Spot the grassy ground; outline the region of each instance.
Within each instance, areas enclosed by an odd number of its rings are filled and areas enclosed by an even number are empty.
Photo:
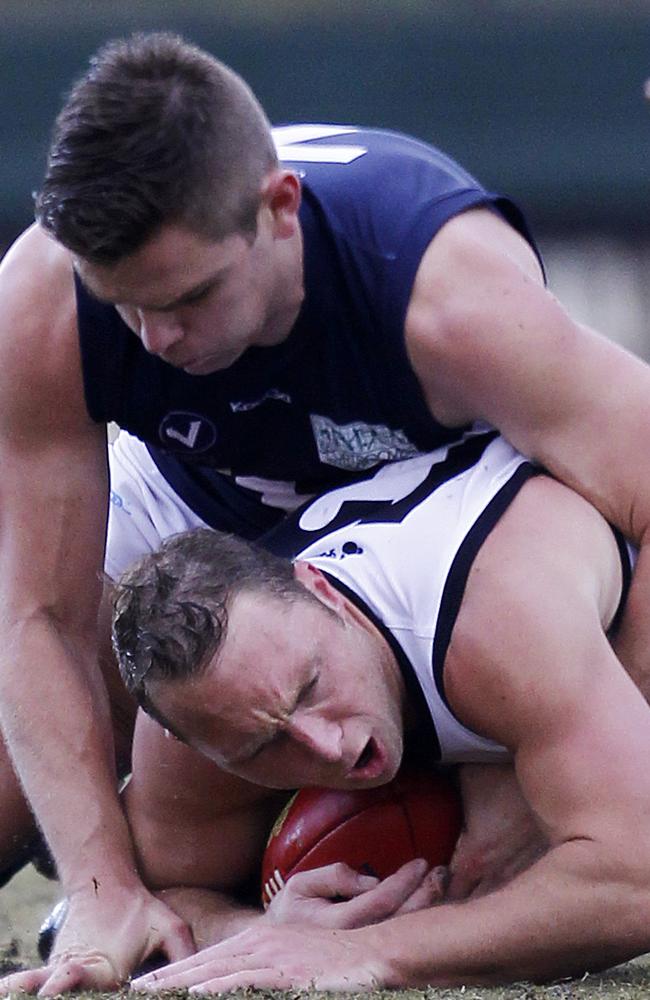
[[[650,956],[620,967],[604,975],[588,976],[579,981],[564,982],[545,987],[539,987],[524,983],[505,988],[478,989],[473,987],[377,993],[375,997],[389,997],[393,1000],[587,1000],[592,997],[601,1000],[646,1000],[650,995]],[[15,877],[7,887],[0,891],[0,961],[4,961],[8,972],[13,967],[32,964],[36,961],[36,939],[38,926],[58,896],[56,885],[44,879],[30,867]],[[295,1000],[300,995],[295,992],[277,993],[244,991],[236,995],[249,1000],[256,996],[267,998],[272,995],[280,1000]],[[95,994],[81,995],[81,1000],[124,1000],[126,991],[112,994]],[[186,995],[182,991],[176,995]]]
[[[4,888],[0,890],[0,954],[6,961],[10,960],[22,962],[26,964],[36,961],[36,944],[38,927],[58,897],[58,886],[42,877],[29,865],[21,872]]]

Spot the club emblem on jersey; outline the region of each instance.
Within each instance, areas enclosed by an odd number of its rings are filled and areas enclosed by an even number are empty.
[[[328,417],[312,414],[310,418],[320,461],[337,468],[355,471],[368,469],[382,462],[401,460],[413,457],[419,454],[418,450],[407,437],[403,430],[390,428],[385,425],[360,422],[338,425]]]
[[[200,415],[185,411],[171,411],[162,420],[159,429],[159,435],[160,439],[166,447],[178,451],[184,450],[195,454],[207,451],[215,443],[217,436],[216,428],[211,421]]]

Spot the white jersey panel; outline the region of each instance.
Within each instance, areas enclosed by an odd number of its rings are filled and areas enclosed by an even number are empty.
[[[189,529],[207,526],[178,495],[160,473],[143,442],[122,430],[109,446],[110,499],[104,572],[112,579],[117,579],[136,559],[158,549],[166,537]]]
[[[426,700],[438,737],[443,762],[503,760],[507,755],[505,748],[470,731],[458,721],[445,702],[442,683],[442,662],[436,662],[436,636],[447,628],[449,635],[454,622],[442,620],[449,612],[440,607],[466,543],[477,528],[482,539],[513,497],[509,493],[499,505],[499,496],[521,469],[520,483],[535,471],[528,461],[499,436],[490,442],[477,462],[423,495],[400,521],[369,520],[372,515],[347,523],[324,535],[300,552],[298,559],[307,560],[337,579],[357,595],[390,632],[412,666]],[[378,517],[390,516],[390,507],[412,495],[415,499],[436,466],[446,462],[450,448],[446,446],[430,454],[385,466],[373,478],[335,490],[311,503],[300,518],[300,529],[310,531],[321,529],[341,515],[342,504],[384,500],[377,508]],[[491,519],[481,536],[481,521],[492,504]],[[461,572],[461,587],[471,564],[471,560]],[[444,661],[445,645],[439,659]]]

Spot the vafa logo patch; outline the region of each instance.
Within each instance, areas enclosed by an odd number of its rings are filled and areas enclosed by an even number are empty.
[[[184,450],[195,454],[207,451],[213,446],[217,438],[217,431],[215,425],[204,416],[187,411],[171,411],[162,420],[159,427],[159,438],[168,447],[173,446],[175,450]]]

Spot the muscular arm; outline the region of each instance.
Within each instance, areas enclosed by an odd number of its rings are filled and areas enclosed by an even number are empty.
[[[603,633],[616,606],[618,567],[612,539],[578,498],[546,479],[528,485],[482,548],[471,574],[445,666],[445,686],[451,705],[468,726],[511,747],[522,791],[550,844],[548,852],[524,872],[496,892],[463,905],[442,908],[426,956],[424,942],[410,954],[404,946],[409,974],[441,982],[549,979],[606,967],[645,951],[650,943],[647,926],[650,912],[650,837],[646,837],[650,783],[643,762],[648,751],[648,707],[617,661]],[[630,830],[642,831],[630,852]]]
[[[107,501],[106,429],[94,426],[85,412],[77,343],[71,268],[64,253],[34,228],[8,253],[0,273],[0,468],[0,718],[14,764],[53,852],[63,887],[71,902],[71,925],[77,912],[75,949],[99,948],[102,982],[119,981],[147,947],[146,906],[134,863],[128,830],[116,796],[113,750],[106,694],[96,663],[96,616],[99,597]],[[107,927],[114,923],[117,909],[133,940],[107,939]]]
[[[642,548],[620,633],[618,654],[646,696],[650,697],[650,377],[650,367],[609,340],[574,322],[542,284],[539,269],[528,244],[493,213],[479,208],[453,219],[435,236],[420,265],[406,322],[406,347],[433,414],[444,423],[455,425],[482,418],[495,426],[524,453],[536,459],[558,478],[588,499],[611,522]]]
[[[95,624],[105,523],[107,477],[102,428],[92,426],[83,409],[78,356],[68,329],[75,328],[70,269],[53,248],[42,246],[33,231],[11,252],[2,269],[3,314],[0,348],[0,446],[1,478],[0,591],[2,606],[2,670],[0,674],[2,723],[21,777],[57,858],[64,887],[73,893],[94,876],[101,876],[100,849],[94,849],[95,838],[109,841],[97,818],[101,812],[102,784],[113,783],[110,764],[112,743],[104,698],[92,667],[96,643]],[[72,760],[101,776],[84,787],[84,774],[70,768]],[[121,851],[118,844],[105,843],[108,858]],[[31,273],[40,266],[39,289],[35,289]],[[82,842],[75,843],[75,831],[86,828]],[[66,789],[65,772],[76,779]],[[44,768],[42,745],[47,746],[47,764]],[[29,258],[30,276],[23,276]],[[98,814],[91,815],[95,800]]]
[[[450,704],[465,724],[511,748],[523,792],[550,844],[548,852],[501,889],[464,903],[450,903],[352,931],[335,933],[290,927],[284,934],[255,929],[183,963],[161,985],[172,987],[200,983],[202,990],[311,985],[324,989],[399,987],[557,978],[618,963],[650,948],[650,776],[646,764],[650,747],[650,713],[646,703],[616,659],[603,633],[615,609],[621,579],[614,538],[596,513],[579,498],[551,480],[536,479],[527,484],[482,547],[471,572],[445,664],[445,685]]]

